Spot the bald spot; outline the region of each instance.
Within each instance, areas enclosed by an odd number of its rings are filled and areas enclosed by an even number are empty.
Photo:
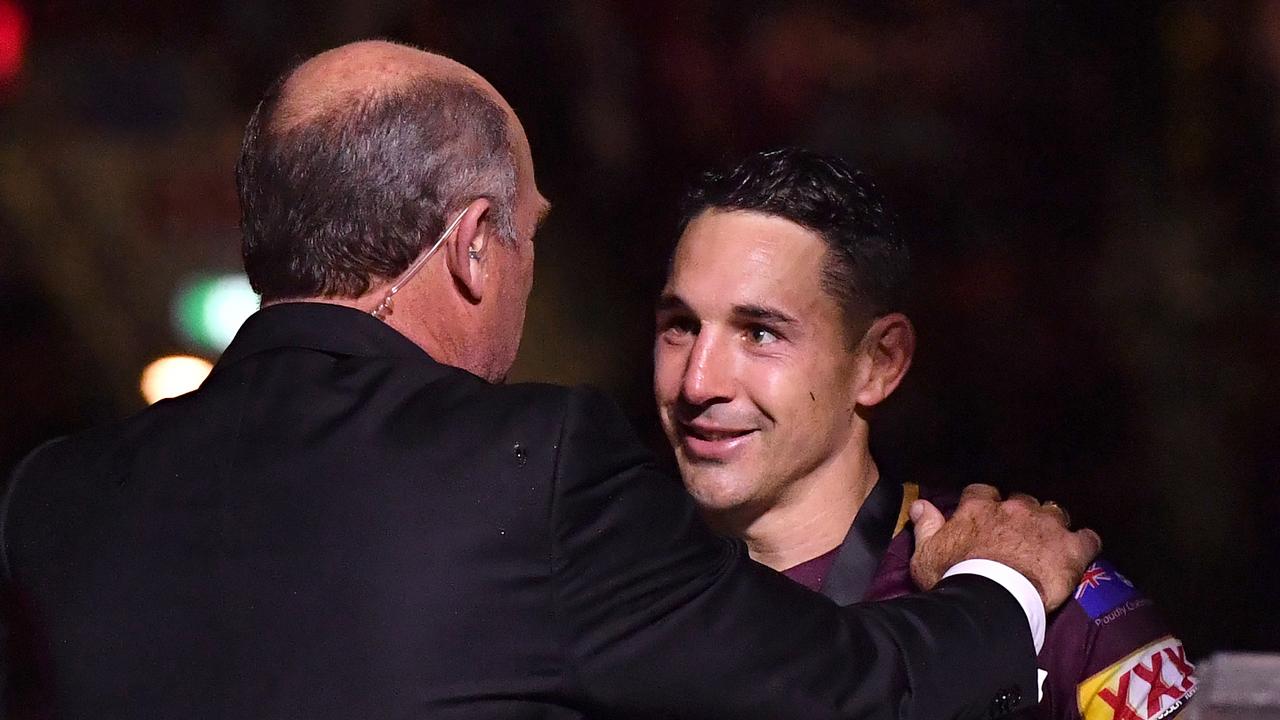
[[[278,106],[271,121],[272,132],[285,132],[316,117],[372,100],[405,87],[414,80],[428,79],[461,81],[471,84],[490,95],[514,121],[514,112],[496,90],[475,71],[447,57],[386,41],[359,41],[318,54],[299,66],[289,77],[282,89]]]

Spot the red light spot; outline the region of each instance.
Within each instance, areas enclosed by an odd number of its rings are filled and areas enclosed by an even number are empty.
[[[15,80],[22,68],[28,37],[28,21],[21,8],[10,0],[0,0],[0,86],[5,85]]]

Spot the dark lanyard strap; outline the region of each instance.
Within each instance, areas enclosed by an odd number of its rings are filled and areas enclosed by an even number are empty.
[[[861,507],[837,554],[820,592],[842,606],[862,601],[873,580],[892,538],[901,508],[903,493],[902,485],[881,477]]]

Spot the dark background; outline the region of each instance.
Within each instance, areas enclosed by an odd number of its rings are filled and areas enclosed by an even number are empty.
[[[170,327],[170,299],[178,283],[195,272],[239,267],[232,170],[244,121],[261,90],[293,60],[349,40],[381,36],[443,51],[485,74],[514,105],[529,131],[542,188],[556,207],[538,241],[537,277],[516,378],[594,383],[610,390],[658,445],[649,391],[651,308],[673,233],[675,199],[691,173],[734,153],[787,142],[838,152],[879,179],[916,251],[919,355],[907,382],[874,423],[876,455],[891,476],[937,483],[988,481],[1060,501],[1106,538],[1107,554],[1158,602],[1198,658],[1218,649],[1280,649],[1280,429],[1275,351],[1280,348],[1280,248],[1276,241],[1280,3],[792,2],[539,0],[430,3],[405,0],[159,0],[112,3],[71,0],[0,0],[0,472],[44,439],[139,410],[138,372],[151,358],[188,349]]]

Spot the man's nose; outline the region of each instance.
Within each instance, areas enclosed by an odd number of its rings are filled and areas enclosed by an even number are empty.
[[[681,391],[684,401],[694,405],[703,405],[731,400],[732,396],[733,379],[731,354],[715,333],[704,332],[699,335],[692,348],[684,375]]]

